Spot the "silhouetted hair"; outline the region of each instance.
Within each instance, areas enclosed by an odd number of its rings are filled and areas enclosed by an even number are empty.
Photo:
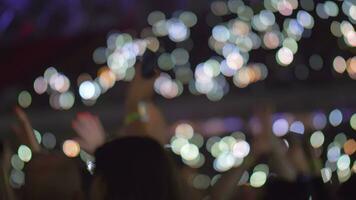
[[[356,176],[354,175],[353,175],[349,178],[350,179],[342,184],[337,192],[339,199],[344,200],[351,200],[355,199],[356,195],[356,188],[355,190],[356,182]]]
[[[32,159],[26,167],[25,172],[26,176],[25,180],[25,184],[23,190],[23,199],[28,200],[49,200],[72,200],[81,198],[81,179],[78,167],[74,161],[68,158],[61,154],[52,153],[48,154],[44,153],[34,154]]]
[[[96,160],[96,164],[95,175],[101,176],[106,186],[107,195],[105,199],[108,200],[119,200],[124,199],[126,200],[137,199],[174,200],[179,199],[179,185],[175,176],[172,164],[162,146],[153,139],[141,137],[124,137],[126,138],[117,139],[105,144],[97,150],[95,154]]]

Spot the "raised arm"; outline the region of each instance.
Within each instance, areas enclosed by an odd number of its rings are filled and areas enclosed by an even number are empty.
[[[13,126],[13,129],[20,143],[27,145],[34,153],[42,151],[40,145],[37,141],[35,137],[31,123],[26,113],[20,108],[19,107],[15,107],[14,112],[18,122],[18,124]]]
[[[9,173],[11,166],[10,162],[11,156],[11,151],[8,143],[7,142],[3,142],[2,145],[0,152],[0,199],[9,200],[15,200],[15,196],[13,191],[11,187],[10,188],[9,177]]]
[[[78,137],[74,139],[78,142],[82,149],[91,154],[93,154],[98,147],[105,143],[106,139],[106,134],[101,122],[98,117],[90,113],[86,112],[87,113],[79,113],[76,118],[72,122],[72,127],[76,132],[78,136]]]
[[[168,141],[167,124],[163,115],[157,106],[153,101],[154,91],[154,83],[156,76],[147,79],[147,78],[142,77],[141,70],[141,63],[136,63],[136,74],[134,80],[130,83],[126,99],[125,106],[126,115],[125,120],[125,126],[122,131],[124,135],[138,135],[151,137],[158,141],[162,144],[164,144]]]

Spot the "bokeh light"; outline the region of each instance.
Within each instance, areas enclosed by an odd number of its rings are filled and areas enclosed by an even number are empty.
[[[343,117],[342,113],[339,109],[335,109],[331,111],[329,115],[329,121],[331,125],[335,127],[341,124],[343,119]]]
[[[32,102],[32,98],[31,94],[27,91],[23,91],[19,93],[18,98],[18,103],[21,107],[26,108],[30,106]]]
[[[24,145],[20,145],[17,152],[20,159],[25,162],[29,162],[31,160],[32,156],[32,152],[30,148],[28,146]]]
[[[279,119],[275,121],[274,122],[272,126],[272,130],[275,135],[279,137],[283,136],[287,134],[289,129],[289,124],[287,120],[282,118],[283,119]]]
[[[317,148],[321,147],[323,145],[325,138],[324,134],[320,131],[317,131],[313,133],[310,138],[310,144],[313,146],[311,147]]]
[[[62,149],[65,155],[71,158],[78,156],[80,152],[80,146],[76,141],[72,140],[66,140],[63,144]]]

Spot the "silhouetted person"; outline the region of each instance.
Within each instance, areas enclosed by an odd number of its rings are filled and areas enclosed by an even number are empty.
[[[75,162],[67,158],[63,155],[54,153],[48,154],[43,153],[39,153],[34,155],[32,159],[26,167],[25,174],[26,172],[26,183],[23,189],[23,200],[78,200],[82,199],[81,180],[79,170]]]
[[[355,199],[356,195],[356,176],[354,175],[352,175],[349,179],[349,180],[342,184],[339,189],[337,193],[340,200],[351,200]]]
[[[96,160],[96,165],[91,194],[91,198],[94,200],[134,200],[141,199],[170,200],[180,199],[178,182],[175,176],[174,169],[165,151],[161,145],[153,139],[142,137],[126,137],[111,141],[98,148],[95,154]]]

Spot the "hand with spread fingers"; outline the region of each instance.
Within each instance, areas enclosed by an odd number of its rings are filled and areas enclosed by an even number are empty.
[[[76,118],[72,122],[72,126],[73,128],[76,132],[78,136],[75,140],[78,142],[82,149],[83,149],[89,153],[93,154],[98,147],[105,143],[106,139],[106,135],[103,127],[98,117],[92,114],[85,112],[87,113],[79,113]]]

